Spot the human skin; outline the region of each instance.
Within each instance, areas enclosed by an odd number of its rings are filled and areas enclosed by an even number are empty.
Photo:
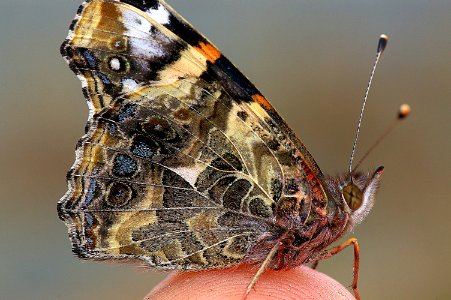
[[[257,270],[251,266],[244,265],[236,268],[218,270],[191,272],[176,272],[171,274],[148,294],[144,299],[160,300],[179,299],[193,300],[214,299],[223,299],[238,300],[242,299],[247,286],[252,279]],[[276,271],[272,270],[266,270],[246,299],[248,300],[279,299],[306,299],[322,299],[333,299],[337,300],[346,299],[355,299],[351,292],[338,282],[324,274],[305,266],[301,266],[293,269]]]

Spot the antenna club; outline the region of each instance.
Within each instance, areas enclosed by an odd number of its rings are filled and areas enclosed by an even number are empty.
[[[387,45],[388,40],[388,36],[384,34],[382,34],[379,39],[377,51],[378,53],[382,53],[385,49]]]
[[[409,116],[411,112],[411,108],[410,105],[406,104],[402,104],[399,109],[398,115],[398,119],[403,119]]]

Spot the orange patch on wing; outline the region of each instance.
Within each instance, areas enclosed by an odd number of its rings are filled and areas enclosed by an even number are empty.
[[[252,99],[261,105],[268,110],[270,110],[272,109],[272,105],[270,104],[266,98],[259,94],[256,94],[252,96]]]
[[[194,48],[200,52],[212,63],[214,63],[221,55],[221,54],[218,49],[215,48],[212,44],[208,43],[200,42],[199,45],[194,47]]]

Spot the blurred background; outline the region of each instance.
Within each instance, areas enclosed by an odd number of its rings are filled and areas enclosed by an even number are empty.
[[[173,0],[168,2],[210,39],[255,83],[299,135],[325,173],[334,174],[346,171],[362,97],[366,86],[379,35],[385,32],[390,38],[371,90],[357,152],[357,160],[394,118],[401,103],[411,103],[413,114],[369,156],[362,169],[383,165],[386,169],[376,205],[365,222],[352,234],[359,239],[361,250],[361,274],[359,286],[364,299],[451,299],[451,108],[451,2],[447,0],[318,1],[272,0],[247,1]],[[129,266],[80,261],[72,255],[65,225],[57,218],[56,203],[66,190],[65,173],[73,163],[75,142],[82,136],[88,110],[81,92],[80,83],[60,56],[59,49],[79,4],[79,0],[25,0],[9,1],[1,0],[0,8],[0,299],[141,299],[165,274]],[[352,279],[352,249],[320,264],[319,270],[348,286]]]

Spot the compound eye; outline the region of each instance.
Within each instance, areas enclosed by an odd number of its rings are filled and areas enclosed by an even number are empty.
[[[343,188],[342,190],[342,194],[349,208],[353,211],[357,210],[362,205],[363,201],[363,192],[358,187],[351,183]]]

